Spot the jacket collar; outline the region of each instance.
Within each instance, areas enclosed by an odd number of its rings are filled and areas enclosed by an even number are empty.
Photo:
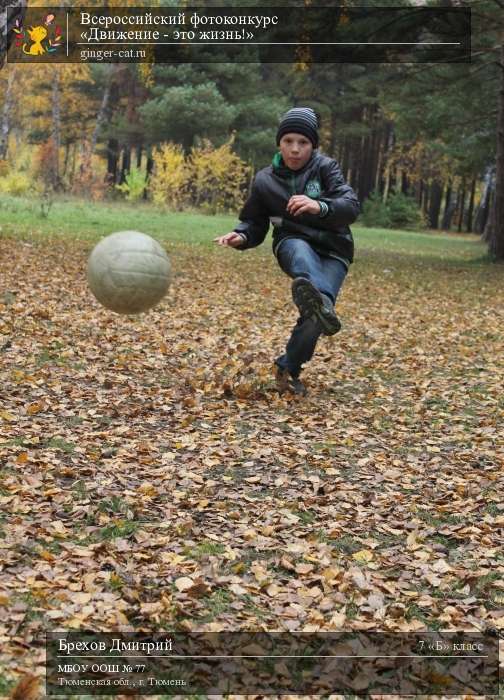
[[[314,149],[310,158],[307,162],[302,168],[297,170],[293,170],[287,167],[284,162],[280,152],[278,151],[275,153],[272,162],[273,171],[278,175],[282,177],[286,176],[297,175],[301,174],[307,170],[312,165],[315,158],[318,154],[318,150]]]

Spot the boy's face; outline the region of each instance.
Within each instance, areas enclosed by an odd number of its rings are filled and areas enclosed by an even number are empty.
[[[310,140],[305,135],[294,133],[287,133],[282,136],[279,145],[281,155],[286,165],[293,170],[297,170],[303,167],[309,160],[313,151],[313,146]]]

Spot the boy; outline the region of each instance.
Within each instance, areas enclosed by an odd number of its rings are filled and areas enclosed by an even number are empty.
[[[240,223],[230,232],[213,240],[219,244],[244,250],[258,246],[264,241],[271,221],[273,228],[273,251],[282,270],[292,278],[292,296],[300,315],[283,354],[275,360],[277,387],[280,393],[287,391],[302,395],[306,395],[306,388],[299,378],[302,366],[312,358],[319,336],[336,334],[341,328],[333,307],[353,258],[353,240],[349,225],[354,222],[360,211],[358,199],[351,187],[346,184],[336,161],[319,153],[318,118],[312,108],[298,107],[288,111],[280,121],[276,139],[280,151],[274,155],[273,164],[257,172],[250,195],[239,215]]]

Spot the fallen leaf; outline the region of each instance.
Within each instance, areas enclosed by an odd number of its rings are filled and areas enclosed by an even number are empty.
[[[174,581],[176,588],[180,591],[186,591],[192,587],[193,587],[194,583],[194,582],[191,578],[187,577],[181,577],[179,578]]]
[[[373,560],[373,552],[370,550],[363,549],[356,552],[352,554],[353,559],[357,561],[367,563]]]
[[[25,676],[19,681],[9,695],[10,700],[38,700],[40,689],[40,682],[38,678],[32,675]]]

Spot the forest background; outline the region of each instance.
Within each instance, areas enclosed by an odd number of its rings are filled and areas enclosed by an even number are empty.
[[[0,192],[42,197],[42,214],[47,214],[55,195],[69,194],[96,201],[125,198],[131,201],[144,201],[173,210],[198,210],[204,213],[237,212],[257,170],[270,163],[274,150],[276,126],[282,113],[294,105],[311,105],[321,116],[321,149],[339,161],[344,175],[364,204],[361,223],[369,226],[475,232],[485,237],[492,259],[504,258],[504,235],[490,216],[497,202],[499,101],[502,72],[499,18],[503,11],[499,0],[486,0],[476,3],[448,2],[424,3],[433,6],[470,6],[472,11],[472,63],[416,64],[312,64],[302,61],[293,64],[221,63],[167,65],[137,64],[53,64],[49,72],[46,64],[8,64],[0,74]],[[414,2],[400,1],[387,6],[411,6]],[[172,2],[156,2],[161,6],[182,6]]]

